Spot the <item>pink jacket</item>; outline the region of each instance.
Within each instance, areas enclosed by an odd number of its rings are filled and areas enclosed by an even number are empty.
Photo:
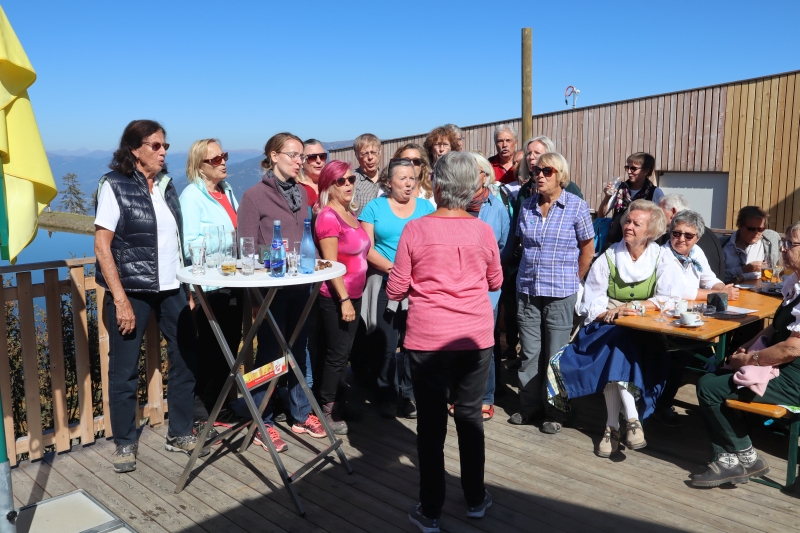
[[[734,375],[733,379],[734,383],[740,386],[749,388],[759,396],[763,396],[769,381],[779,375],[779,371],[778,367],[766,366],[747,365],[740,368]],[[766,347],[766,337],[761,337],[750,349],[750,351],[759,350]]]

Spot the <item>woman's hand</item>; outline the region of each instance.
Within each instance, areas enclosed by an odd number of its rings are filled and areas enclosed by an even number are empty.
[[[343,321],[348,322],[355,320],[356,316],[355,310],[352,304],[351,300],[347,300],[341,304],[341,317]]]
[[[136,323],[135,315],[129,300],[126,295],[124,299],[116,300],[114,301],[116,309],[116,313],[118,328],[120,332],[123,336],[132,333],[135,329]]]
[[[598,319],[602,317],[602,321],[606,323],[610,323],[614,322],[618,317],[628,316],[639,315],[637,310],[626,305],[623,305],[607,311],[604,315],[599,316]]]
[[[751,358],[744,348],[739,348],[731,355],[729,359],[729,363],[731,367],[734,371],[738,370],[747,364]]]
[[[762,261],[754,261],[754,262],[747,264],[742,267],[742,272],[747,273],[760,272],[762,269]]]
[[[739,289],[737,288],[732,284],[728,284],[727,286],[726,284],[724,291],[728,296],[728,300],[738,300],[739,294]]]
[[[603,191],[605,196],[607,197],[611,197],[614,193],[616,191],[616,187],[615,187],[613,182],[608,182],[605,186]]]

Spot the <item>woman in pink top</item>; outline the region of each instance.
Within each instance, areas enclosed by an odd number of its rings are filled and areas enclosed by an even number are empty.
[[[315,207],[317,213],[315,231],[323,259],[341,262],[346,266],[346,275],[324,283],[320,290],[318,323],[322,330],[318,340],[318,353],[325,355],[317,393],[324,415],[335,434],[347,434],[348,429],[340,414],[338,392],[343,389],[342,385],[349,356],[358,325],[356,318],[360,316],[361,298],[366,279],[367,256],[371,243],[369,237],[355,216],[352,204],[355,179],[349,164],[341,161],[332,161],[323,168],[318,179],[319,199]]]
[[[444,442],[448,415],[448,389],[452,388],[455,406],[454,416],[459,440],[462,485],[468,509],[467,517],[481,518],[492,500],[484,486],[484,438],[481,408],[494,346],[493,327],[493,311],[488,292],[500,289],[503,280],[497,240],[491,227],[465,211],[480,185],[479,168],[469,153],[449,152],[442,156],[435,165],[433,186],[437,209],[433,214],[409,222],[403,231],[387,285],[387,296],[392,300],[408,299],[407,329],[404,344],[410,358],[411,374],[418,412],[417,441],[420,470],[420,503],[409,512],[409,519],[421,529],[435,529],[445,500]]]

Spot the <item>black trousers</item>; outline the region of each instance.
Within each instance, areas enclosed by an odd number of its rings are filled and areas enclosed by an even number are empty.
[[[519,331],[517,319],[516,287],[517,275],[517,271],[510,273],[508,268],[504,270],[504,279],[502,288],[501,299],[503,306],[503,313],[506,343],[509,349],[516,353],[516,348],[519,341]],[[496,343],[499,339],[499,329],[496,334]],[[497,344],[499,351],[499,342]]]
[[[439,518],[445,499],[445,464],[443,452],[448,418],[448,399],[451,390],[455,406],[455,422],[458,435],[462,487],[468,507],[477,505],[484,500],[484,467],[485,459],[483,419],[481,409],[493,351],[492,347],[481,350],[425,352],[409,350],[411,373],[417,405],[417,444],[420,474],[420,493],[421,511],[427,518]]]
[[[107,291],[105,305],[109,327],[109,396],[111,422],[115,444],[121,445],[132,444],[136,442],[138,424],[137,415],[138,402],[137,391],[139,377],[138,365],[142,340],[150,315],[153,310],[161,332],[167,341],[167,352],[169,360],[167,397],[169,406],[169,433],[172,437],[191,434],[196,364],[197,340],[195,327],[185,292],[181,288],[155,293],[127,293],[135,318],[135,330],[124,337],[117,328],[116,306]]]
[[[199,345],[195,395],[194,420],[205,420],[212,409],[230,372],[230,368],[216,338],[206,315],[201,306],[197,295],[192,293],[195,305],[193,314],[198,334]],[[244,297],[243,289],[234,289],[224,288],[205,293],[208,302],[219,324],[226,341],[234,357],[237,357],[242,338],[243,301]]]
[[[318,364],[319,371],[315,380],[317,394],[320,404],[332,403],[337,399],[338,391],[342,388],[346,374],[347,364],[358,326],[361,307],[361,298],[351,300],[356,313],[356,319],[350,322],[341,321],[341,304],[336,300],[320,295],[317,300],[319,312],[317,319],[317,352],[320,360]]]

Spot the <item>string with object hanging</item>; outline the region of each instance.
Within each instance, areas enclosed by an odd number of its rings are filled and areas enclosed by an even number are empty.
[[[565,105],[570,105],[568,100],[571,95],[572,97],[572,108],[575,109],[578,95],[580,92],[580,90],[571,85],[566,88],[565,93]]]

